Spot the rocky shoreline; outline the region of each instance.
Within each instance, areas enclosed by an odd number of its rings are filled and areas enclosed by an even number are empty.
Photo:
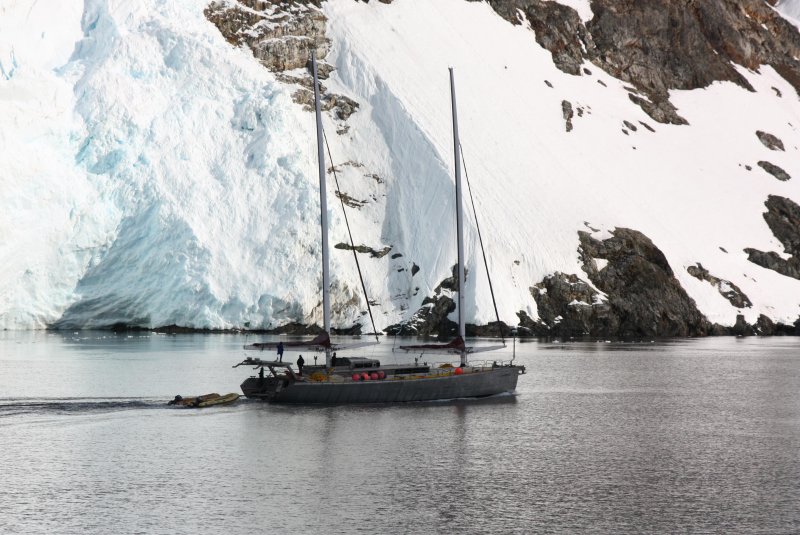
[[[743,316],[739,316],[737,323],[732,327],[716,326],[710,332],[699,336],[606,336],[593,336],[580,333],[563,332],[559,334],[526,327],[521,324],[517,327],[513,328],[502,322],[498,325],[495,321],[485,325],[467,324],[467,336],[479,338],[501,338],[510,339],[514,337],[522,339],[591,341],[604,340],[632,342],[664,339],[695,338],[713,336],[800,336],[800,320],[793,325],[775,324],[764,316],[760,316],[759,321],[752,325],[745,322]],[[174,325],[151,328],[132,325],[117,325],[78,330],[107,331],[117,333],[144,332],[175,335],[180,334],[229,334],[252,335],[285,335],[302,336],[322,332],[318,325],[289,324],[275,329],[221,329],[197,328]],[[409,332],[377,333],[381,337],[409,337],[413,336],[433,340],[449,340],[456,331],[452,331],[445,335],[420,335]],[[335,336],[374,336],[376,333],[362,333],[360,324],[347,329],[332,329]],[[72,331],[76,329],[66,329],[48,328],[51,332]]]

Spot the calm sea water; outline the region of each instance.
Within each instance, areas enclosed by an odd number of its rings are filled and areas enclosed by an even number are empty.
[[[0,473],[4,485],[0,505],[0,534],[84,533],[499,533],[800,533],[800,340],[793,338],[721,338],[653,343],[517,343],[517,358],[528,367],[515,395],[479,400],[380,406],[286,407],[243,401],[233,406],[200,410],[172,409],[164,404],[175,395],[234,391],[251,370],[230,367],[242,359],[244,336],[0,332]],[[395,361],[389,342],[358,354]]]

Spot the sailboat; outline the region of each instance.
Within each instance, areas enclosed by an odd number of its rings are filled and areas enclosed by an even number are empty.
[[[330,337],[330,316],[326,181],[322,126],[316,56],[312,51],[312,68],[315,103],[320,188],[322,262],[323,332],[311,340],[283,342],[281,348],[315,350],[325,353],[325,366],[306,366],[302,375],[294,371],[289,363],[250,357],[234,366],[252,366],[260,372],[244,380],[241,387],[245,397],[280,403],[313,404],[388,403],[482,397],[515,391],[519,374],[525,373],[525,366],[495,361],[485,365],[469,365],[466,354],[479,351],[465,345],[464,290],[465,271],[464,266],[463,219],[460,154],[453,69],[450,69],[450,78],[455,154],[458,255],[458,296],[459,336],[449,343],[400,346],[407,351],[458,353],[461,362],[457,367],[447,363],[437,367],[423,363],[382,365],[376,358],[336,357],[336,351],[344,348],[332,343]],[[278,343],[258,343],[245,346],[249,350],[276,350]]]

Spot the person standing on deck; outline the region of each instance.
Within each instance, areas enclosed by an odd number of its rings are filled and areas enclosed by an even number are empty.
[[[281,363],[284,351],[284,347],[282,342],[277,343],[277,349],[278,359]]]
[[[298,371],[299,375],[303,376],[303,370],[304,362],[305,362],[302,356],[303,355],[300,355],[297,361]]]

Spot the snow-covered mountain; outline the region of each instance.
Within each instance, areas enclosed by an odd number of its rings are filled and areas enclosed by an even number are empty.
[[[410,319],[423,332],[437,331],[452,308],[445,282],[455,261],[452,143],[447,66],[455,67],[464,156],[488,255],[501,321],[543,333],[644,334],[702,334],[735,328],[788,332],[800,317],[800,43],[800,1],[712,0],[691,11],[670,0],[471,1],[463,0],[302,1],[222,0],[206,5],[189,0],[49,2],[7,0],[0,4],[0,329],[100,327],[114,325],[271,329],[320,321],[319,218],[313,114],[308,112],[307,50],[315,45],[325,57],[326,132],[380,330]],[[333,272],[334,325],[369,329],[340,206],[330,203]],[[467,319],[485,325],[495,319],[472,215],[467,215]],[[330,180],[329,201],[337,200]]]

